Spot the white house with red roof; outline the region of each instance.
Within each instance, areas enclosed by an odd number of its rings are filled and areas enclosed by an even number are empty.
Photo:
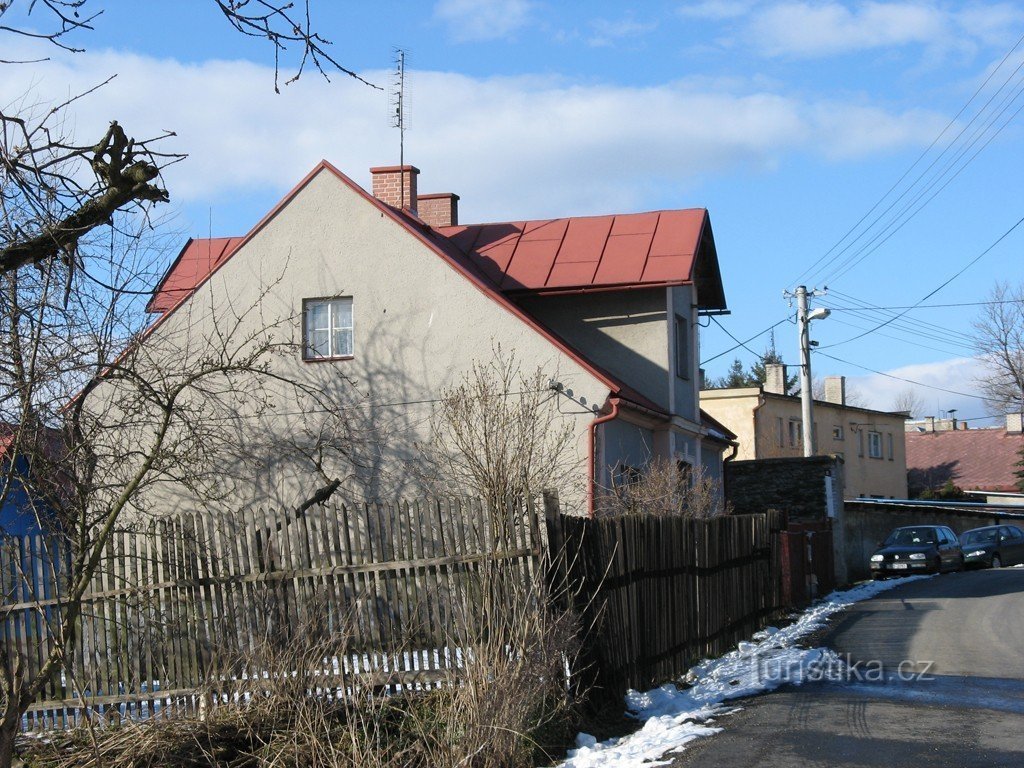
[[[196,339],[195,327],[214,324],[227,313],[238,323],[238,308],[259,304],[258,316],[279,322],[297,351],[276,356],[272,365],[343,404],[362,438],[349,448],[350,474],[373,497],[403,492],[438,396],[501,344],[530,372],[541,367],[560,388],[559,411],[573,427],[580,483],[591,491],[570,502],[582,513],[593,509],[592,494],[613,485],[617,472],[641,470],[654,455],[691,465],[714,478],[721,478],[723,457],[735,436],[700,410],[698,317],[726,308],[708,211],[696,209],[466,225],[458,223],[458,195],[417,195],[418,170],[412,166],[373,168],[371,194],[324,160],[245,236],[189,240],[156,288],[148,308],[157,316],[147,336]],[[308,411],[298,417],[288,403],[277,402],[250,419],[253,433],[277,435],[282,446],[300,431],[317,431]],[[308,495],[308,488],[291,488],[296,472],[269,459],[261,474],[277,503],[292,504]],[[253,501],[270,503],[266,489],[252,488]]]

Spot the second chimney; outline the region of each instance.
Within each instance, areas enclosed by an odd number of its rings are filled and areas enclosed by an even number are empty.
[[[786,365],[773,363],[765,365],[765,374],[766,380],[764,386],[764,391],[770,393],[786,395]]]
[[[1006,415],[1006,431],[1009,433],[1016,433],[1018,434],[1024,432],[1024,414],[1020,413],[1010,413]]]
[[[831,376],[824,379],[824,400],[827,402],[846,406],[845,376]]]
[[[418,215],[423,222],[434,228],[458,225],[458,207],[459,195],[452,193],[420,194],[417,199]]]
[[[413,214],[417,213],[416,203],[417,199],[417,178],[420,170],[411,164],[402,166],[388,166],[371,168],[373,196],[385,203],[396,208],[410,210]]]

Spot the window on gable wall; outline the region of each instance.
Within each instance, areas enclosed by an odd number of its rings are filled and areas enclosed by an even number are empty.
[[[306,299],[303,303],[304,350],[303,357],[307,360],[343,359],[353,356],[353,301],[350,296],[326,299]]]
[[[675,336],[676,374],[680,379],[690,380],[689,342],[689,333],[687,319],[677,314],[675,317]]]
[[[887,433],[887,456],[888,460],[893,461],[894,459],[894,437],[892,433]]]
[[[868,434],[868,449],[869,457],[879,459],[883,458],[882,445],[882,436],[881,432],[871,431]]]

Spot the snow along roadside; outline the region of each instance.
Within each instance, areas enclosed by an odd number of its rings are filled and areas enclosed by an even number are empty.
[[[670,751],[676,751],[695,739],[717,733],[723,729],[714,724],[714,718],[737,711],[723,702],[772,690],[785,683],[798,684],[817,675],[826,675],[842,666],[838,656],[828,648],[805,649],[797,647],[797,641],[824,626],[829,617],[853,604],[905,583],[930,577],[921,575],[892,580],[867,582],[845,591],[834,592],[804,611],[795,622],[781,629],[770,627],[753,635],[753,642],[741,642],[736,649],[714,660],[706,660],[691,669],[686,678],[693,685],[683,691],[670,683],[643,693],[631,691],[626,695],[626,705],[631,715],[645,724],[631,735],[600,742],[588,734],[577,735],[578,748],[569,752],[569,757],[559,764],[560,768],[624,768],[666,765],[672,761],[659,759]]]

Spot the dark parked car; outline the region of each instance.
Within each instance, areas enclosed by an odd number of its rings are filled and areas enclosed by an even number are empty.
[[[958,540],[952,530],[944,526],[909,526],[894,529],[870,558],[870,567],[873,578],[908,575],[915,573],[937,573],[960,570],[964,567],[964,557]]]
[[[978,528],[964,532],[960,538],[966,567],[985,567],[998,568],[1004,565],[1014,565],[1024,563],[1024,532],[1019,527],[1010,525],[1000,525]]]

